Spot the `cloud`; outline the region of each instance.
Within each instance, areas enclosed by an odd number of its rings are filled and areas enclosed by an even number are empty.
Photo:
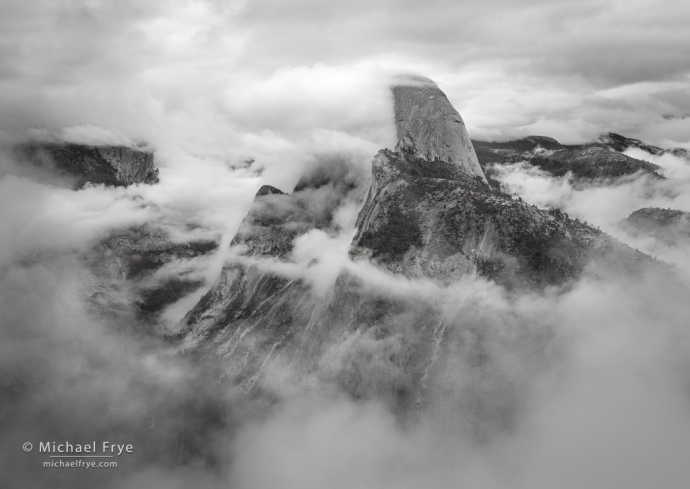
[[[177,462],[195,442],[194,436],[200,435],[210,444],[213,439],[200,434],[209,427],[207,418],[195,416],[195,411],[209,409],[208,398],[196,388],[191,389],[195,370],[186,366],[184,361],[159,355],[161,345],[129,322],[98,317],[87,312],[83,298],[89,293],[90,273],[71,257],[62,256],[49,262],[3,270],[0,276],[0,323],[2,392],[1,419],[13,421],[1,423],[3,460],[1,465],[7,487],[48,487],[61,478],[52,469],[36,470],[30,468],[41,461],[16,449],[29,440],[38,448],[39,441],[61,440],[79,443],[120,439],[136,447],[129,459],[118,458],[120,474],[92,471],[62,475],[72,487],[87,487],[123,479],[147,467]],[[172,447],[181,442],[172,453],[165,447]]]
[[[135,147],[134,142],[122,132],[109,130],[88,124],[83,126],[64,127],[58,133],[45,128],[32,128],[27,131],[27,139],[31,141],[37,141],[53,143],[65,142],[67,143],[97,146],[105,146],[109,145],[131,147]]]
[[[0,225],[3,230],[3,243],[0,266],[6,267],[15,260],[36,254],[61,252],[74,250],[85,251],[97,239],[105,237],[112,229],[140,225],[156,216],[156,212],[150,204],[133,198],[123,189],[117,188],[90,187],[78,192],[65,188],[49,187],[26,179],[7,175],[0,180]]]
[[[488,358],[484,368],[453,373],[475,388],[483,385],[487,403],[503,403],[511,386],[519,388],[521,408],[515,424],[484,441],[475,439],[464,422],[476,419],[462,402],[449,406],[456,417],[445,417],[433,410],[412,426],[401,426],[385,408],[375,403],[353,403],[337,397],[319,401],[311,398],[290,400],[273,417],[244,426],[233,446],[234,455],[229,477],[234,486],[246,488],[271,486],[278,481],[285,487],[434,487],[465,485],[484,488],[529,487],[581,487],[585,484],[601,487],[644,487],[660,483],[682,488],[690,476],[682,457],[688,448],[687,389],[686,381],[688,337],[683,319],[688,311],[680,291],[652,276],[642,281],[582,282],[565,295],[524,297],[514,302],[472,283],[466,290],[471,300],[458,307],[459,315],[471,314],[479,323],[488,316],[482,344]],[[541,329],[548,341],[539,344],[536,333]],[[342,342],[338,348],[356,348],[359,343]],[[487,293],[485,297],[476,294],[480,289]]]
[[[61,139],[67,142],[77,144],[94,145],[99,146],[106,145],[125,146],[130,147],[134,146],[133,142],[124,134],[118,131],[112,131],[91,125],[85,125],[83,126],[75,126],[62,129]]]
[[[208,364],[156,355],[162,345],[111,320],[94,318],[84,310],[82,296],[89,275],[68,257],[5,270],[0,295],[4,374],[11,372],[12,405],[2,405],[13,424],[3,426],[3,452],[11,454],[4,472],[15,482],[35,461],[18,450],[23,441],[45,438],[106,437],[134,443],[137,455],[121,461],[117,472],[68,473],[72,487],[87,487],[106,482],[117,488],[196,486],[268,487],[278,482],[285,487],[445,487],[464,484],[482,488],[580,486],[585,483],[605,487],[646,487],[663,483],[670,487],[685,487],[690,476],[682,459],[688,448],[687,381],[690,340],[684,323],[689,311],[684,287],[652,273],[643,279],[582,280],[568,291],[511,296],[494,284],[470,277],[450,287],[395,276],[363,263],[343,265],[362,280],[365,293],[378,292],[412,308],[420,302],[441,310],[450,323],[446,334],[465,349],[459,358],[463,367],[448,373],[445,379],[462,396],[443,397],[416,422],[404,423],[382,403],[353,401],[330,379],[356,362],[366,379],[382,375],[376,359],[404,345],[391,340],[376,340],[365,332],[351,331],[325,351],[316,375],[293,378],[278,350],[262,382],[280,385],[273,407],[241,400],[207,380],[219,374]],[[326,260],[346,255],[345,240],[316,230],[297,241],[293,258],[300,264],[317,256]],[[38,488],[53,482],[54,471],[33,471],[31,482]],[[404,313],[391,319],[392,338],[405,333]],[[467,351],[482,350],[483,360],[475,364]],[[316,281],[331,273],[326,270],[314,276]]]
[[[529,203],[543,208],[556,207],[575,217],[593,224],[627,244],[653,256],[678,266],[686,278],[690,280],[690,255],[684,245],[670,246],[652,236],[632,236],[618,227],[617,223],[638,209],[646,207],[657,207],[690,211],[690,161],[672,154],[652,155],[640,149],[632,148],[624,152],[629,156],[651,162],[661,166],[661,171],[667,178],[663,180],[655,179],[643,174],[638,174],[620,180],[614,184],[610,182],[593,182],[589,185],[572,185],[568,175],[561,178],[555,178],[544,172],[525,163],[497,167],[502,180],[510,192],[516,192]]]
[[[103,0],[56,5],[43,2],[4,2],[2,9],[3,54],[1,66],[0,127],[11,134],[23,134],[30,128],[46,127],[58,131],[65,127],[96,126],[160,148],[176,145],[191,153],[239,160],[254,156],[253,151],[283,167],[292,163],[286,142],[314,128],[337,130],[385,145],[392,131],[385,100],[387,78],[399,72],[419,72],[436,80],[462,114],[473,137],[504,138],[538,130],[567,142],[582,141],[601,131],[614,130],[658,142],[667,139],[686,143],[687,119],[665,120],[662,116],[685,114],[688,75],[682,45],[690,12],[684,2],[668,0],[661,9],[656,2],[578,1],[553,3],[541,0],[472,2],[431,1],[422,5],[408,1],[359,2],[347,11],[330,2],[302,1],[286,4],[272,0],[218,3],[209,1],[117,2]],[[625,87],[657,87],[646,94]],[[611,107],[611,94],[628,107]]]
[[[132,2],[98,0],[62,2],[8,0],[0,8],[0,139],[8,143],[38,133],[91,144],[123,144],[144,141],[155,151],[161,184],[120,189],[92,187],[76,192],[5,174],[0,182],[0,310],[3,380],[2,429],[3,471],[14,486],[54,484],[55,472],[37,470],[18,448],[27,438],[118,437],[135,443],[137,454],[115,472],[67,473],[72,486],[157,487],[193,486],[378,487],[615,487],[687,487],[687,433],[688,315],[686,290],[656,279],[579,283],[569,292],[510,298],[493,284],[469,279],[451,288],[404,279],[346,258],[347,245],[374,151],[394,143],[389,77],[399,72],[416,72],[433,78],[462,114],[473,137],[500,138],[539,132],[566,142],[580,142],[610,130],[668,145],[688,144],[686,44],[689,8],[684,1],[497,1],[473,2],[385,0],[347,4],[312,0],[233,2],[192,1]],[[290,192],[304,174],[329,183],[304,190],[330,219],[329,227],[300,237],[285,272],[308,279],[315,289],[326,287],[344,267],[364,281],[366,288],[408,300],[426,301],[467,322],[451,330],[467,345],[483,345],[491,369],[464,365],[452,380],[466,398],[405,427],[383,405],[353,403],[331,383],[312,378],[294,379],[274,369],[285,395],[274,408],[239,401],[210,381],[220,374],[196,362],[153,354],[164,348],[150,337],[130,334],[132,325],[90,315],[83,302],[91,276],[71,256],[114,229],[152,221],[166,227],[177,241],[198,233],[222,234],[224,250],[264,182]],[[632,179],[616,187],[579,189],[519,166],[506,169],[504,179],[532,203],[560,207],[605,229],[640,206],[655,205],[690,210],[683,162],[663,157],[668,183]],[[337,372],[337,358],[377,360],[397,343],[382,345],[355,331],[322,360]],[[658,254],[682,263],[689,263],[677,249]],[[490,436],[480,441],[474,435],[479,424]],[[500,406],[485,414],[475,406]]]

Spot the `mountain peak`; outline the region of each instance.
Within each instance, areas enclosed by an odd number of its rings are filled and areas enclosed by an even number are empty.
[[[430,79],[416,75],[401,75],[396,77],[392,89],[394,97],[396,126],[398,139],[397,150],[412,151],[415,156],[429,161],[440,160],[454,165],[470,176],[478,176],[486,183],[486,179],[479,163],[463,121],[459,113],[452,105],[443,91]]]
[[[277,188],[270,185],[263,185],[258,191],[256,195],[256,197],[258,197],[271,194],[271,195],[275,194],[280,195],[285,195],[285,192]]]

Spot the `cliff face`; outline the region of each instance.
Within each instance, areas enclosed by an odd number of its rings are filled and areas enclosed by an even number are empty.
[[[301,190],[289,195],[268,186],[261,189],[232,243],[235,248],[217,283],[187,317],[180,350],[221,365],[222,380],[231,392],[274,398],[282,389],[268,372],[333,383],[356,399],[375,399],[388,404],[399,416],[408,417],[445,398],[475,414],[478,424],[509,424],[519,396],[519,386],[511,383],[510,374],[483,350],[481,321],[457,303],[454,289],[466,277],[483,277],[515,292],[540,290],[547,286],[564,286],[586,273],[602,274],[640,271],[654,261],[586,224],[557,211],[541,210],[487,186],[468,140],[466,145],[451,114],[457,114],[447,101],[433,102],[443,94],[427,82],[421,87],[393,87],[401,141],[395,151],[383,150],[374,157],[369,193],[358,217],[350,252],[353,265],[345,268],[330,289],[316,291],[294,270],[291,255],[295,239],[313,229],[329,230],[330,222],[314,212]],[[420,285],[414,294],[398,293],[358,272],[361,265],[397,284],[417,280]],[[468,380],[489,370],[502,386],[500,394]],[[464,371],[462,381],[454,373]],[[458,305],[449,311],[448,302]]]
[[[99,154],[109,165],[115,169],[116,180],[124,186],[126,186],[137,183],[153,184],[159,182],[158,169],[154,167],[153,158],[153,153],[142,151],[120,146],[107,146],[97,148]]]
[[[396,149],[409,151],[417,157],[431,162],[439,160],[450,164],[464,174],[478,177],[486,181],[461,116],[434,82],[424,77],[412,76],[399,76],[393,89],[397,134],[399,142]]]
[[[113,186],[127,186],[138,183],[151,184],[158,182],[158,170],[154,165],[153,153],[120,146],[91,146],[74,144],[46,143],[33,142],[14,147],[12,152],[16,160],[29,165],[42,172],[42,176],[49,180],[57,180],[68,184],[76,189],[81,188],[88,182]]]

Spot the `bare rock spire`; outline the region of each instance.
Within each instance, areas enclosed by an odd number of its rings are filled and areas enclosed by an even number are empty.
[[[428,78],[412,75],[401,75],[396,78],[392,89],[394,96],[396,125],[398,140],[397,149],[412,150],[418,157],[431,161],[437,159],[457,165],[466,174],[479,177],[486,182],[486,179],[480,165],[461,116],[434,82]]]

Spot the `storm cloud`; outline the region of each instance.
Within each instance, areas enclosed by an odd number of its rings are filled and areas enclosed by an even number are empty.
[[[2,472],[13,487],[191,487],[338,487],[447,487],[455,485],[483,488],[526,487],[687,487],[689,342],[687,290],[651,276],[644,280],[580,281],[567,290],[511,298],[497,285],[471,277],[450,289],[403,278],[349,258],[348,249],[376,150],[396,144],[390,81],[397,73],[419,73],[434,79],[462,115],[472,138],[497,140],[537,133],[567,142],[584,142],[610,130],[668,147],[690,145],[690,4],[675,0],[521,0],[451,1],[376,0],[343,2],[316,0],[126,0],[4,0],[0,6],[0,144],[39,138],[85,144],[143,146],[155,152],[161,183],[113,189],[94,185],[78,191],[42,184],[16,173],[5,155],[0,163],[0,359],[7,398],[0,401]],[[265,261],[266,270],[305,280],[314,289],[326,291],[344,268],[370,286],[400,298],[432,300],[487,327],[481,330],[459,329],[454,333],[482,343],[495,370],[479,370],[456,381],[476,388],[483,402],[519,407],[508,429],[498,420],[484,441],[471,436],[478,416],[465,405],[450,405],[461,425],[430,416],[406,428],[382,404],[353,402],[326,381],[288,378],[280,369],[289,362],[277,354],[266,381],[282,386],[282,401],[270,408],[241,403],[208,379],[219,377],[185,357],[160,355],[168,346],[111,318],[95,317],[88,308],[88,287],[93,278],[76,257],[114,229],[155,222],[181,241],[196,232],[222,236],[221,251],[227,247],[262,183],[291,192],[304,175],[322,183],[302,190],[319,212],[327,209],[332,226],[299,236],[288,264]],[[575,189],[566,182],[518,166],[507,168],[501,178],[527,201],[544,207],[555,205],[661,258],[678,263],[681,278],[690,283],[690,256],[686,251],[635,240],[616,231],[612,224],[645,204],[690,210],[688,164],[677,157],[633,154],[661,164],[670,180],[660,183],[636,177],[610,188]],[[95,435],[135,443],[137,452],[115,472],[80,474],[42,470],[20,450],[22,442],[45,438],[91,440]],[[374,358],[387,352],[366,336],[353,333],[321,360],[326,372],[336,374],[344,361],[358,355]],[[202,273],[214,277],[227,257],[222,252]],[[177,321],[194,303],[185,301],[168,314]]]

